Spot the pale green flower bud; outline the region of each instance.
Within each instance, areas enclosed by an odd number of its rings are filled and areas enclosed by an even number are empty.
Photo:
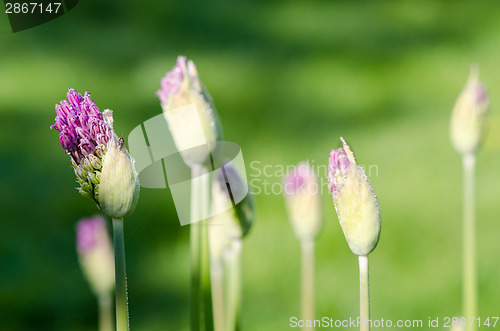
[[[240,240],[247,235],[252,225],[254,217],[254,206],[253,197],[236,169],[232,164],[227,163],[218,171],[212,187],[212,210],[226,210],[223,212],[212,216],[209,223],[210,249],[214,257],[220,257],[224,249],[228,247],[233,240]],[[234,205],[234,197],[240,197],[244,195],[244,199]]]
[[[83,182],[80,188],[78,188],[79,193],[86,197],[93,197],[93,190],[92,185],[87,182]]]
[[[99,190],[99,204],[102,211],[107,215],[114,218],[122,218],[130,214],[135,208],[138,200],[139,190],[138,174],[136,173],[133,160],[128,153],[124,145],[123,137],[116,143],[113,139],[108,143],[107,152],[104,157],[100,179]]]
[[[477,149],[482,139],[486,118],[489,101],[485,86],[479,80],[479,69],[476,65],[471,68],[468,80],[464,88],[455,104],[452,115],[450,125],[450,137],[453,145],[456,151],[461,154],[474,153]]]
[[[100,176],[100,172],[97,171],[93,173],[88,173],[88,178],[92,184],[99,186]]]
[[[81,184],[82,184],[87,181],[88,172],[81,166],[77,166],[75,169],[74,167],[75,173],[77,176],[77,181]]]
[[[88,157],[88,159],[90,163],[95,170],[97,170],[101,169],[102,165],[101,159],[100,159],[92,154],[91,153]]]
[[[331,151],[329,163],[329,174],[328,178],[330,191],[332,192],[334,205],[343,231],[349,246],[352,252],[358,255],[368,255],[376,246],[379,239],[381,227],[381,219],[379,205],[370,183],[361,166],[357,165],[353,154],[346,142],[341,138],[344,147]]]

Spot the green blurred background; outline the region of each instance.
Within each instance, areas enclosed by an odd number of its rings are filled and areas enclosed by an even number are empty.
[[[255,187],[263,189],[265,180],[279,192],[280,169],[303,160],[325,167],[330,149],[340,147],[339,136],[346,137],[361,164],[377,166],[370,176],[382,210],[383,224],[380,242],[370,258],[371,303],[372,319],[423,319],[461,314],[461,159],[452,149],[448,137],[448,121],[452,107],[468,76],[469,64],[477,62],[491,96],[491,120],[484,148],[478,153],[477,198],[480,318],[500,315],[500,219],[500,135],[496,96],[500,95],[499,55],[500,51],[500,6],[497,1],[216,1],[81,1],[72,11],[49,23],[13,35],[5,14],[0,14],[0,330],[96,330],[97,304],[79,268],[75,247],[75,224],[80,218],[98,213],[93,202],[78,195],[69,158],[59,145],[57,132],[49,129],[55,116],[54,105],[64,98],[69,87],[89,91],[99,107],[114,109],[116,133],[126,137],[135,126],[162,112],[155,93],[165,72],[171,69],[179,53],[194,60],[220,114],[226,139],[241,145],[249,176]],[[180,227],[169,190],[142,189],[138,208],[125,224],[131,330],[189,330],[189,228]],[[281,194],[256,194],[257,218],[244,247],[244,330],[288,330],[290,316],[300,316],[299,292],[300,248],[287,220]],[[336,217],[329,192],[323,192],[324,229],[317,242],[317,316],[344,320],[358,315],[358,269],[356,256],[349,251]],[[268,177],[257,173],[266,165],[279,172]]]

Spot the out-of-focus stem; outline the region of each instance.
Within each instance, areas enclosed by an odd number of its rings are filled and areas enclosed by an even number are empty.
[[[191,287],[190,294],[191,292],[190,302],[191,310],[190,308],[191,330],[196,331],[201,330],[200,327],[200,239],[199,224],[195,223],[190,225],[190,246],[191,268]]]
[[[123,218],[113,218],[113,232],[114,242],[115,264],[115,276],[116,312],[116,327],[117,331],[129,331],[128,301],[126,273],[125,256],[124,242],[123,223]]]
[[[214,331],[225,331],[225,322],[224,283],[224,271],[222,263],[220,259],[217,261],[211,261],[211,267],[210,265],[211,273],[212,296],[213,302],[214,326]]]
[[[370,330],[368,322],[370,317],[369,306],[369,285],[368,262],[368,255],[359,255],[360,287],[360,312],[361,322],[360,331],[366,331]]]
[[[227,275],[226,283],[227,283],[226,317],[226,331],[239,331],[241,328],[241,318],[242,296],[243,289],[242,288],[243,281],[242,280],[243,275],[242,270],[242,255],[243,243],[241,239],[233,239],[230,247],[225,256]]]
[[[463,311],[464,317],[477,317],[477,273],[476,250],[476,236],[475,213],[475,167],[476,159],[473,153],[463,154],[464,199],[463,210],[464,215],[463,232],[463,281],[462,285],[463,295]],[[465,330],[476,330],[476,323],[468,324]]]
[[[108,293],[104,293],[98,296],[99,316],[99,331],[114,331],[113,320],[113,316],[112,295],[109,291]]]
[[[310,321],[314,320],[314,273],[314,262],[315,258],[314,254],[315,248],[315,244],[313,240],[302,240],[301,245],[302,252],[301,275],[301,303],[302,319],[306,321],[308,320]],[[312,330],[312,328],[308,327],[304,327],[304,330]]]
[[[210,268],[207,223],[205,219],[190,225],[191,256],[191,330],[196,331],[200,330],[209,331],[213,330],[214,326],[213,322],[212,299],[210,277]],[[206,218],[209,214],[210,202],[210,176],[207,175],[207,171],[200,165],[193,165],[192,170],[191,207],[191,215],[192,219]]]

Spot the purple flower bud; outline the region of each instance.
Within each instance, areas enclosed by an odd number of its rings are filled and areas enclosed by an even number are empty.
[[[99,109],[93,100],[91,100],[89,92],[85,92],[84,101],[84,105],[85,103],[88,107],[89,111],[89,115],[96,117],[99,119],[102,119],[102,114],[99,110]]]
[[[296,236],[301,240],[313,240],[318,234],[322,226],[321,217],[321,210],[319,196],[319,187],[317,178],[311,166],[306,162],[300,162],[293,170],[288,173],[283,182],[283,191],[288,214],[291,223]]]
[[[80,128],[81,126],[80,121],[77,115],[70,115],[65,118],[67,121],[69,126],[76,128]]]
[[[78,117],[79,117],[79,121],[81,125],[81,127],[86,129],[87,131],[89,128],[89,117],[87,113],[83,112],[81,112]]]
[[[101,232],[106,230],[105,220],[100,216],[95,216],[92,218],[82,219],[77,225],[77,249],[80,254],[84,254],[88,252],[96,246],[98,242],[98,236]]]
[[[286,176],[283,183],[284,185],[284,193],[287,195],[293,195],[299,193],[305,189],[305,185],[307,180],[310,175],[310,171],[309,167],[307,163],[300,163],[297,167]]]
[[[95,141],[97,137],[95,137],[91,136],[90,132],[85,129],[81,127],[76,127],[76,132],[78,135],[79,140],[84,140]]]
[[[185,163],[190,167],[201,164],[205,166],[210,166],[210,160],[209,154],[217,149],[217,144],[212,144],[201,153],[197,148],[195,153],[193,147],[202,145],[212,141],[222,140],[222,130],[220,122],[210,96],[201,84],[196,67],[191,60],[187,61],[185,57],[179,56],[173,69],[167,73],[161,82],[161,89],[156,93],[159,99],[166,119],[175,144],[181,155]]]
[[[115,136],[113,129],[104,121],[103,114],[100,113],[99,109],[90,97],[88,92],[83,96],[73,89],[69,89],[67,96],[67,100],[62,100],[55,108],[56,113],[55,124],[50,127],[59,131],[59,138],[61,145],[71,157],[74,168],[81,185],[79,191],[86,196],[91,196],[98,203],[97,196],[98,186],[97,179],[101,177],[98,171],[100,167],[94,167],[91,165],[102,165],[102,159],[106,153],[108,144]],[[79,166],[88,171],[86,181],[78,176],[82,174],[82,171],[78,171]],[[99,145],[99,151],[96,150]]]
[[[77,111],[80,111],[80,105],[83,100],[82,96],[74,89],[69,89],[68,94],[67,92],[67,97],[70,103],[75,107]]]
[[[69,151],[73,151],[76,149],[76,145],[75,142],[70,135],[69,135],[67,130],[63,130],[65,131],[60,132],[59,139],[62,146],[65,150]]]
[[[101,133],[102,135],[101,127],[100,127],[98,119],[94,117],[90,117],[88,120],[88,129],[91,136],[97,137],[97,135]]]
[[[56,122],[52,127],[51,125],[51,129],[54,128],[55,128],[59,131],[61,131],[65,128],[64,127],[68,126],[68,124],[65,118],[57,116],[55,120]]]
[[[60,104],[56,104],[58,105],[55,105],[55,109],[57,117],[62,117],[62,118],[66,117],[70,113],[68,109],[69,108],[63,108]]]
[[[96,147],[90,140],[86,139],[82,139],[80,142],[79,147],[84,156],[89,156],[94,151]]]
[[[66,117],[72,114],[76,114],[77,112],[73,105],[72,105],[65,100],[63,100],[60,105],[61,113]]]
[[[55,108],[57,116],[56,115],[55,124],[51,127],[61,132],[60,137],[61,146],[74,158],[74,160],[78,165],[81,161],[79,155],[88,155],[94,151],[97,145],[106,145],[113,137],[114,133],[103,120],[103,116],[96,105],[92,100],[89,93],[87,91],[84,97],[73,89],[69,89],[67,96],[68,100],[63,100]],[[104,136],[99,136],[99,134],[104,134]]]
[[[113,250],[107,229],[105,219],[101,216],[97,215],[90,218],[83,219],[78,222],[76,228],[77,251],[82,269],[85,275],[96,295],[100,295],[111,292],[114,286],[114,267]]]
[[[106,146],[106,144],[109,139],[105,134],[99,133],[98,133],[96,137],[96,143],[97,141],[98,145],[102,145]]]

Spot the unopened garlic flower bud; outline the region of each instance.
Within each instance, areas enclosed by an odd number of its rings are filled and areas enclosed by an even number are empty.
[[[329,188],[332,194],[334,205],[343,231],[349,246],[352,252],[358,255],[368,255],[376,246],[380,237],[381,222],[380,211],[377,199],[373,191],[370,183],[361,166],[357,165],[353,154],[346,142],[341,138],[344,147],[331,151],[330,155],[328,173]]]
[[[56,113],[55,124],[51,127],[59,131],[59,139],[62,146],[71,157],[73,167],[79,184],[78,191],[84,196],[92,198],[103,212],[112,217],[122,217],[131,212],[134,208],[137,201],[139,192],[138,177],[134,167],[134,162],[125,149],[122,138],[118,138],[113,129],[113,121],[112,110],[106,109],[102,114],[88,92],[83,96],[74,89],[69,89],[67,96],[68,100],[64,100],[55,106]],[[104,181],[105,185],[101,185]]]
[[[173,69],[167,73],[161,82],[161,90],[157,91],[157,96],[160,100],[162,108],[175,144],[186,164],[190,166],[210,163],[210,153],[214,152],[216,148],[215,142],[222,139],[222,131],[219,119],[211,98],[200,81],[196,67],[191,60],[187,61],[185,57],[179,56]],[[195,147],[207,144],[209,148],[192,149]]]
[[[82,219],[77,224],[76,230],[77,234],[77,250],[81,266],[85,276],[94,292],[98,296],[103,295],[112,291],[114,287],[115,282],[113,249],[111,243],[104,218],[100,216],[94,216],[94,217]]]
[[[247,235],[252,225],[254,217],[254,207],[253,196],[248,190],[248,185],[246,185],[235,167],[230,163],[225,163],[218,171],[213,184],[212,193],[212,203],[215,210],[221,210],[223,205],[233,205],[233,207],[226,212],[220,214],[221,219],[218,218],[219,215],[214,216],[218,222],[224,224],[226,234],[233,239],[241,239]],[[226,222],[222,221],[222,217],[226,217]],[[240,202],[235,203],[235,199]],[[243,197],[241,201],[238,200]]]
[[[301,162],[284,178],[283,185],[283,191],[288,214],[295,234],[300,240],[313,240],[318,234],[322,227],[321,216],[321,206],[319,196],[319,189],[318,180],[313,170],[307,162]]]
[[[450,124],[450,137],[453,145],[456,151],[461,154],[474,153],[477,149],[482,139],[486,118],[489,101],[486,88],[479,80],[479,67],[473,66],[466,84],[454,106]]]
[[[130,156],[124,145],[123,138],[119,138],[118,142],[112,141],[108,147],[108,151],[104,157],[100,182],[99,189],[99,203],[102,211],[107,215],[114,218],[123,218],[133,212],[137,204],[139,193],[139,188],[138,175],[134,166],[134,161]]]
[[[218,171],[212,186],[212,210],[224,210],[229,206],[228,210],[217,214],[210,218],[209,237],[210,250],[213,257],[218,258],[222,256],[224,249],[228,248],[234,240],[240,240],[248,234],[252,225],[254,217],[254,206],[253,197],[244,183],[236,168],[232,164],[228,163],[221,167]],[[235,203],[235,199],[245,196],[239,203]]]

